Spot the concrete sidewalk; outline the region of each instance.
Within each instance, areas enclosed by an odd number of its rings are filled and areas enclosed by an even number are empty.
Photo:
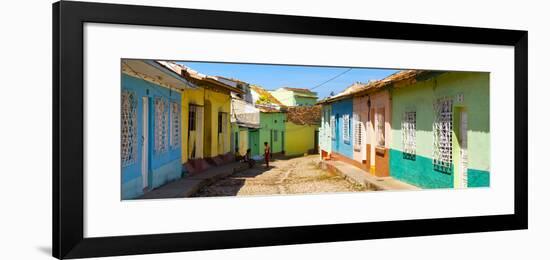
[[[349,164],[339,161],[330,160],[321,162],[321,167],[330,171],[338,174],[344,177],[349,181],[358,185],[364,186],[371,190],[419,190],[420,188],[400,181],[395,179],[391,177],[378,177],[371,175],[363,170],[359,168]]]
[[[236,172],[242,171],[248,169],[248,165],[238,162],[235,162],[211,168],[206,171],[187,176],[164,185],[148,192],[137,199],[150,199],[173,198],[177,198],[190,197],[203,187],[213,183],[218,180],[229,176]]]

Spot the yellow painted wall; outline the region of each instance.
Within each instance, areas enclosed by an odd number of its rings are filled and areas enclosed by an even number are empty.
[[[188,140],[189,106],[191,104],[204,107],[204,128],[203,139],[204,137],[203,157],[213,157],[222,154],[228,153],[230,150],[230,136],[231,132],[230,121],[230,98],[229,94],[222,93],[207,89],[201,88],[195,89],[185,90],[182,95],[182,150],[182,163],[187,162],[189,146]],[[218,136],[218,112],[224,112],[228,114],[226,133],[222,136]],[[219,142],[220,137],[224,138],[223,142]]]
[[[205,106],[205,128],[204,153],[205,157],[212,157],[230,152],[230,136],[231,132],[230,119],[230,104],[231,98],[229,94],[221,93],[209,90],[206,90],[205,95],[206,102]],[[226,128],[226,133],[222,136],[218,135],[218,112],[223,112],[227,113]],[[219,138],[224,138],[222,143]]]
[[[285,125],[286,128],[285,133],[285,155],[302,155],[311,149],[315,147],[314,139],[315,131],[317,131],[320,126],[318,125],[298,125],[291,122],[286,122]]]
[[[248,136],[248,130],[246,129],[244,130],[239,130],[239,152],[241,155],[245,155],[246,154],[246,150],[249,148],[248,141],[249,137]]]
[[[182,150],[182,163],[186,163],[188,156],[188,149],[189,145],[188,143],[189,105],[192,104],[200,106],[204,106],[204,95],[205,91],[202,87],[198,89],[193,89],[185,90],[182,95],[182,101],[181,103],[182,107],[181,112],[182,110],[182,140],[181,144]]]

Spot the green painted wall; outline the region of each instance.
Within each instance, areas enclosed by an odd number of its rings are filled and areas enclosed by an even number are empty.
[[[240,128],[236,123],[232,122],[231,125],[230,144],[230,150],[232,153],[236,153],[238,149],[239,151],[237,152],[241,153],[244,151],[239,150],[239,136]]]
[[[313,105],[317,102],[317,98],[316,93],[310,94],[312,95],[306,94],[298,93],[281,88],[274,91],[270,91],[271,94],[278,100],[283,104],[287,106],[312,105]]]
[[[270,92],[278,101],[287,106],[294,106],[296,105],[296,101],[294,97],[294,95],[292,91],[287,91],[283,89],[277,89],[279,90],[271,91]]]
[[[286,115],[283,113],[268,113],[260,112],[260,128],[257,135],[252,135],[253,137],[258,139],[258,145],[253,145],[255,146],[250,148],[253,155],[263,155],[264,151],[264,142],[270,143],[272,153],[279,153],[283,151],[283,138],[285,127]]]
[[[489,105],[489,73],[463,72],[446,72],[430,79],[417,82],[411,86],[395,87],[391,89],[392,103],[392,137],[390,159],[390,174],[394,177],[424,188],[439,188],[455,186],[454,171],[450,173],[445,173],[434,170],[432,162],[433,148],[433,132],[432,125],[434,121],[434,110],[433,105],[436,100],[443,97],[453,97],[453,110],[465,109],[468,117],[468,187],[489,186],[490,154]],[[403,148],[401,126],[403,114],[412,111],[416,111],[416,155],[414,159],[406,158],[402,152]],[[453,150],[453,163],[457,160],[458,156],[457,152]],[[458,124],[452,128],[457,130]],[[452,139],[457,140],[454,134]]]
[[[316,105],[314,104],[318,101],[316,100],[318,99],[309,97],[304,97],[296,96],[295,99],[295,105]]]

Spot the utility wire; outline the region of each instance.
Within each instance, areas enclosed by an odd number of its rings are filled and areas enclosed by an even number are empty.
[[[337,75],[333,77],[310,89],[311,90],[315,89],[316,88],[320,87],[329,82],[345,74],[353,69],[354,68],[349,68],[345,71],[344,71]]]

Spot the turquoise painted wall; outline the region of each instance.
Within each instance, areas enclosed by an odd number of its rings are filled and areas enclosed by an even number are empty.
[[[453,110],[464,109],[468,116],[468,187],[489,187],[490,157],[489,99],[489,73],[465,72],[447,72],[425,80],[419,81],[411,86],[395,87],[390,89],[392,100],[392,133],[390,159],[390,173],[393,177],[424,188],[446,188],[455,186],[454,171],[446,173],[435,170],[432,162],[433,150],[433,134],[434,110],[433,105],[436,100],[443,97],[453,98]],[[416,155],[413,159],[403,154],[403,149],[401,125],[404,112],[416,111]],[[453,158],[458,158],[454,151]]]
[[[135,162],[122,168],[121,175],[121,193],[122,199],[128,199],[135,198],[143,194],[141,167],[143,141],[140,137],[143,135],[142,130],[143,122],[142,117],[143,113],[142,109],[143,101],[142,97],[146,96],[149,97],[149,153],[149,168],[148,181],[150,188],[154,188],[175,179],[180,178],[182,173],[181,156],[181,146],[170,146],[170,136],[168,133],[168,147],[166,151],[162,153],[158,153],[154,152],[154,124],[155,120],[153,100],[157,97],[163,97],[166,101],[178,103],[181,107],[181,96],[179,92],[173,91],[147,81],[124,74],[122,74],[122,90],[132,91],[136,96],[137,108],[137,134],[138,138],[137,151],[137,158]],[[170,129],[170,114],[169,112],[168,129]]]

